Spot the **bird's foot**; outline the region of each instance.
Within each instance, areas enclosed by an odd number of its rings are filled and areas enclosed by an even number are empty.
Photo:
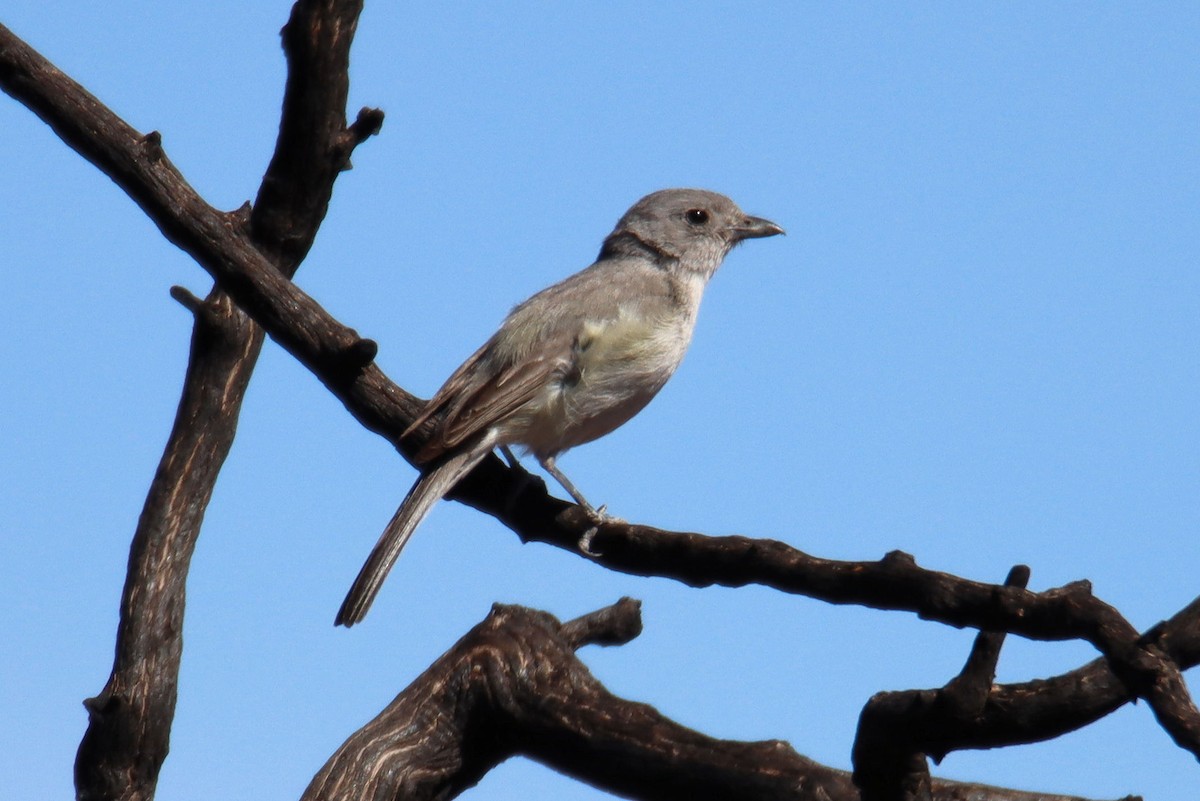
[[[599,558],[603,553],[591,548],[591,542],[599,532],[599,527],[607,523],[624,522],[606,513],[607,505],[601,505],[597,510],[589,506],[583,506],[592,524],[583,534],[578,541],[578,547],[581,553],[591,558]]]
[[[594,537],[599,531],[598,526],[591,526],[579,539],[577,545],[580,552],[584,555],[591,558],[598,558],[603,554],[591,548],[591,542]]]

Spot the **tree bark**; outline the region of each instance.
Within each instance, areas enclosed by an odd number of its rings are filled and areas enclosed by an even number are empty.
[[[564,625],[544,612],[501,604],[398,695],[380,714],[345,741],[311,782],[301,801],[417,801],[453,798],[473,785],[494,766],[513,756],[523,756],[616,795],[650,801],[704,801],[711,799],[822,801],[859,801],[860,795],[849,773],[820,765],[802,756],[782,741],[742,742],[714,739],[677,724],[650,706],[614,697],[589,672],[573,651],[588,643],[621,644],[641,632],[639,604],[628,599]],[[929,787],[933,801],[1083,801],[1072,797],[1021,792],[975,784],[935,781]]]
[[[167,749],[177,687],[186,573],[213,484],[234,437],[241,400],[263,338],[257,323],[314,372],[358,420],[406,453],[421,444],[399,440],[422,402],[391,382],[373,362],[376,346],[333,318],[288,279],[311,245],[327,207],[334,180],[355,146],[377,130],[383,115],[366,109],[352,126],[345,122],[348,55],[360,7],[356,2],[300,0],[283,34],[290,67],[279,140],[254,206],[226,214],[205,204],[166,157],[157,133],[141,135],[0,25],[0,86],[43,118],[64,141],[116,181],[173,242],[197,259],[219,286],[202,302],[180,289],[174,293],[197,317],[187,378],[173,431],[140,518],[131,551],[113,672],[103,693],[88,702],[91,724],[77,755],[77,787],[81,798],[150,799]],[[992,747],[1049,738],[1088,723],[1131,700],[1143,697],[1178,745],[1200,755],[1200,717],[1179,671],[1200,661],[1200,598],[1165,623],[1142,635],[1082,582],[1043,592],[972,581],[923,569],[899,551],[876,562],[823,561],[774,540],[669,532],[614,520],[601,526],[585,550],[578,543],[593,523],[580,509],[550,496],[542,483],[490,457],[450,495],[501,520],[523,538],[561,546],[608,568],[639,575],[668,577],[694,586],[759,584],[836,603],[911,611],[936,622],[1049,640],[1079,638],[1094,644],[1103,657],[1067,675],[1024,685],[993,687],[975,669],[970,683],[971,714],[943,718],[936,733],[900,753],[901,770],[879,792],[936,798],[1062,798],[929,781],[915,760],[955,748]],[[309,788],[306,798],[450,797],[476,781],[495,762],[520,753],[619,794],[648,798],[725,797],[858,798],[848,774],[811,763],[780,742],[731,744],[684,729],[649,707],[614,698],[575,660],[573,649],[599,637],[619,641],[630,632],[627,607],[605,613],[627,627],[615,630],[593,617],[562,625],[542,613],[502,606],[334,755]],[[923,704],[928,690],[882,698],[870,715],[889,714],[886,701]]]
[[[85,702],[90,721],[77,753],[75,769],[77,796],[82,799],[153,799],[159,770],[167,755],[177,694],[187,573],[216,479],[233,442],[242,400],[264,340],[263,331],[217,287],[204,303],[177,287],[172,294],[193,312],[195,321],[184,387],[171,435],[152,482],[133,538],[122,598],[112,673],[101,693]],[[283,275],[291,276],[310,248],[328,206],[335,177],[347,165],[352,148],[380,127],[382,113],[364,110],[354,126],[345,125],[349,52],[361,2],[300,2],[283,32],[289,72],[277,146],[252,212],[227,216],[229,226],[248,227],[251,244]],[[142,205],[154,202],[154,193],[143,184],[152,180],[187,187],[163,154],[157,133],[142,137],[87,92],[0,26],[0,81],[5,89],[38,113],[68,144],[112,176]],[[177,230],[182,223],[159,217],[163,230]]]

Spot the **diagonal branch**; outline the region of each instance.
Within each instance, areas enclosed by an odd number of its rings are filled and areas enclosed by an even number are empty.
[[[911,611],[946,624],[1008,631],[1036,639],[1085,639],[1099,648],[1130,693],[1147,699],[1164,727],[1180,745],[1200,754],[1200,714],[1191,700],[1177,665],[1154,642],[1143,639],[1114,609],[1095,598],[1083,582],[1040,593],[975,582],[919,568],[908,555],[894,553],[877,562],[841,562],[817,559],[777,541],[684,534],[616,522],[601,526],[586,555],[606,567],[636,574],[670,577],[695,586],[759,584],[832,602]],[[49,85],[38,79],[45,62],[6,30],[0,28],[0,84],[50,123],[60,135],[125,189],[173,242],[195,257],[239,305],[324,382],[360,422],[405,449],[398,437],[422,404],[392,382],[372,363],[374,344],[342,325],[280,273],[255,242],[243,215],[221,213],[203,202],[166,158],[155,135],[142,137],[69,80]],[[456,488],[455,498],[497,517],[527,540],[538,540],[574,550],[591,524],[582,511],[548,495],[543,486],[526,486],[519,504],[511,501],[523,478],[490,458]]]
[[[146,498],[130,548],[126,579],[122,594],[113,668],[101,693],[85,701],[89,722],[75,758],[75,781],[78,799],[153,799],[158,773],[168,753],[181,657],[186,578],[199,529],[219,471],[232,445],[241,399],[263,340],[260,331],[227,297],[214,297],[210,303],[185,298],[195,317],[189,362],[173,429]]]
[[[591,541],[587,556],[607,567],[629,573],[670,577],[694,586],[759,584],[832,602],[908,611],[952,625],[1002,630],[1037,639],[1085,639],[1107,656],[1132,692],[1148,700],[1165,729],[1182,746],[1200,755],[1200,716],[1175,665],[1138,640],[1137,631],[1111,607],[1095,598],[1084,581],[1040,593],[975,582],[919,568],[907,554],[893,553],[878,562],[841,562],[817,559],[777,541],[669,532],[617,522],[602,525]],[[28,81],[13,66],[41,58],[0,29],[0,84],[53,124],[67,142],[96,163],[134,198],[170,240],[191,254],[268,333],[318,376],[362,424],[407,451],[399,437],[421,406],[420,401],[390,381],[372,361],[375,345],[336,320],[271,265],[254,243],[238,215],[222,214],[206,204],[166,159],[154,138],[140,137],[76,84],[64,97]],[[578,542],[593,525],[581,509],[549,496],[544,489],[491,458],[460,483],[451,496],[496,517],[525,539],[546,542],[580,553]],[[512,500],[524,483],[519,504]]]
[[[76,757],[76,785],[79,798],[148,799],[154,795],[158,773],[167,754],[176,699],[187,572],[215,481],[233,442],[242,400],[263,342],[263,331],[219,289],[214,289],[205,302],[178,288],[172,294],[193,313],[195,322],[184,387],[173,429],[147,496],[130,549],[112,672],[101,694],[86,701],[90,720]],[[327,209],[335,177],[346,166],[353,147],[378,130],[383,114],[365,109],[352,127],[345,124],[349,53],[361,2],[313,3],[298,2],[283,35],[289,70],[276,153],[265,175],[250,222],[253,246],[270,258],[277,269],[291,276],[309,249]],[[70,145],[116,180],[144,208],[159,208],[157,222],[170,239],[187,227],[169,215],[188,214],[188,207],[164,207],[162,194],[151,187],[186,187],[186,183],[162,153],[160,137],[153,133],[143,137],[0,25],[0,85],[40,116]],[[191,193],[189,207],[217,215]],[[227,217],[228,225],[246,227],[244,213]]]

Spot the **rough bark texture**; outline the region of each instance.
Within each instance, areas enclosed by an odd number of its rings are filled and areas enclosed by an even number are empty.
[[[75,767],[77,795],[83,799],[152,799],[159,771],[168,751],[177,693],[187,572],[215,481],[233,442],[242,400],[264,339],[262,330],[217,287],[204,303],[178,288],[174,296],[194,313],[195,322],[183,392],[170,438],[148,493],[130,549],[112,672],[102,692],[86,701],[90,723],[78,750]],[[334,177],[345,167],[351,150],[382,122],[379,112],[364,112],[354,127],[346,128],[345,117],[349,48],[361,3],[298,3],[283,34],[289,74],[277,147],[249,219],[251,244],[285,274],[291,276],[311,246],[330,199]],[[184,223],[169,218],[187,209],[160,196],[144,182],[190,191],[163,154],[157,133],[142,137],[81,87],[0,28],[0,73],[6,90],[35,110],[65,141],[115,179],[138,203],[158,206],[160,228],[178,233]],[[243,213],[224,217],[228,225],[243,227],[248,220]]]
[[[262,340],[258,324],[313,371],[363,425],[396,443],[422,402],[391,382],[373,362],[375,346],[333,318],[288,279],[310,246],[326,209],[335,177],[356,145],[379,128],[381,113],[364,110],[353,125],[346,125],[347,64],[360,3],[300,0],[283,34],[289,69],[279,141],[253,209],[222,213],[203,201],[167,159],[157,133],[141,135],[0,25],[0,87],[36,112],[62,139],[119,184],[172,242],[193,256],[219,286],[204,302],[178,289],[176,295],[197,317],[187,380],[174,427],[132,543],[112,677],[102,693],[88,702],[91,722],[77,757],[77,788],[82,798],[150,799],[167,749],[176,694],[186,573],[213,484],[234,436],[240,402]],[[1080,638],[1094,644],[1102,658],[1060,677],[1019,685],[990,685],[1000,636],[985,632],[962,676],[942,690],[884,694],[864,712],[858,776],[870,798],[1062,799],[929,780],[924,755],[1037,741],[1084,726],[1132,699],[1144,698],[1177,744],[1200,755],[1200,718],[1179,672],[1200,660],[1200,599],[1143,635],[1081,582],[1043,592],[977,582],[922,569],[907,554],[891,553],[878,562],[839,562],[812,557],[777,541],[671,532],[615,521],[600,526],[585,553],[577,545],[592,523],[580,509],[548,495],[543,484],[491,457],[458,486],[452,496],[503,521],[523,538],[558,545],[613,570],[675,579],[693,586],[758,584],[831,602],[909,611],[942,623],[1049,640]],[[811,763],[780,742],[742,743],[715,740],[668,721],[651,708],[612,697],[577,662],[572,650],[588,642],[621,642],[636,634],[635,611],[627,604],[563,625],[542,613],[500,607],[333,756],[306,793],[306,798],[451,798],[509,755],[522,754],[616,793],[641,798],[859,798],[849,774]],[[913,728],[905,740],[885,736],[899,725]]]
[[[187,573],[198,533],[218,473],[232,444],[243,393],[263,340],[259,329],[225,297],[216,292],[209,304],[196,303],[191,352],[183,394],[169,441],[150,488],[133,539],[121,603],[113,671],[100,694],[85,701],[90,721],[77,753],[74,773],[78,799],[153,799],[158,773],[167,755],[177,693]]]
[[[450,799],[472,786],[493,766],[513,756],[525,756],[599,788],[623,796],[660,801],[715,799],[822,801],[858,801],[859,793],[848,773],[813,763],[781,741],[745,742],[718,740],[678,725],[651,707],[612,696],[574,655],[574,650],[593,641],[616,644],[633,638],[640,629],[638,605],[626,599],[615,606],[563,625],[545,612],[498,604],[491,614],[434,663],[373,720],[351,736],[321,769],[302,797],[302,801]],[[974,784],[934,781],[926,786],[933,801],[1073,801],[1065,796],[1020,792]]]

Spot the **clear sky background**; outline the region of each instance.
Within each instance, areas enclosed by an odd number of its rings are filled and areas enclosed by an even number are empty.
[[[1144,629],[1200,594],[1200,60],[1197,4],[640,3],[528,4],[368,3],[353,52],[351,112],[370,104],[388,112],[382,135],[359,148],[297,282],[339,319],[380,342],[380,365],[400,385],[427,397],[518,300],[589,263],[618,216],[643,193],[671,185],[713,188],[788,228],[788,237],[752,242],[731,255],[709,289],[689,358],[658,399],[625,428],[560,460],[582,491],[620,517],[667,528],[778,538],[817,556],[870,560],[902,548],[928,567],[995,582],[1015,563],[1030,564],[1036,590],[1082,579]],[[438,507],[413,539],[364,625],[335,631],[331,621],[349,583],[415,474],[382,440],[361,429],[308,373],[272,343],[262,358],[191,569],[178,714],[159,792],[162,801],[295,799],[332,751],[499,601],[532,605],[567,619],[629,595],[644,600],[645,634],[626,647],[580,653],[611,690],[720,738],[788,740],[802,754],[846,768],[859,709],[874,691],[939,686],[959,669],[973,635],[904,614],[839,607],[759,589],[699,589],[610,573],[569,553],[520,541],[492,519],[450,503]],[[203,294],[212,283],[106,178],[64,146],[29,111],[0,95],[0,268],[6,293],[0,340],[0,702],[0,768],[12,799],[70,798],[72,758],[86,722],[81,700],[100,691],[108,673],[128,543],[178,401],[192,320],[167,294],[173,283]],[[274,144],[284,68],[278,37],[287,2],[6,2],[0,19],[142,131],[160,130],[169,156],[211,204],[230,210],[253,196]],[[936,775],[1104,798],[1139,792],[1156,801],[1195,798],[1200,766],[1171,743],[1142,704],[1049,744],[949,756]],[[600,793],[517,759],[486,777],[472,799],[595,798]],[[1009,640],[999,667],[1002,682],[1050,676],[1092,660],[1090,646]]]

